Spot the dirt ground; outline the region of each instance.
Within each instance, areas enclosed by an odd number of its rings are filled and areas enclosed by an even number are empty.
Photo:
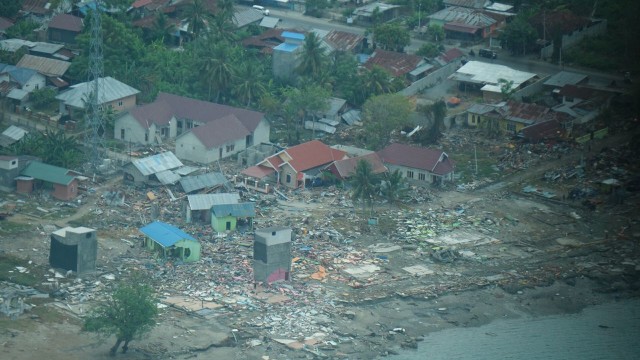
[[[303,359],[307,358],[366,359],[382,357],[416,347],[423,334],[448,328],[478,326],[499,318],[579,312],[586,306],[637,296],[640,285],[640,228],[638,213],[640,198],[637,192],[626,192],[622,203],[603,196],[594,199],[594,210],[580,200],[563,197],[576,179],[548,183],[540,179],[545,170],[575,166],[580,153],[573,153],[529,168],[474,189],[440,188],[412,188],[412,199],[398,205],[376,203],[373,210],[377,224],[367,224],[360,207],[349,199],[347,190],[331,187],[284,193],[287,199],[274,195],[244,194],[258,205],[255,227],[290,226],[296,235],[293,245],[293,282],[254,289],[250,280],[250,234],[224,235],[212,234],[205,225],[183,224],[180,201],[172,201],[164,188],[138,189],[122,186],[118,176],[87,185],[78,205],[68,206],[39,194],[29,198],[5,193],[4,201],[16,204],[16,214],[0,223],[0,254],[11,254],[25,260],[30,271],[42,270],[37,288],[50,293],[51,298],[26,300],[36,306],[16,319],[0,318],[0,345],[4,357],[11,359],[106,359],[113,339],[100,340],[79,330],[83,314],[108,293],[114,282],[134,270],[146,272],[156,285],[163,304],[157,326],[146,338],[131,343],[129,353],[116,355],[123,359]],[[97,272],[80,279],[48,269],[49,233],[65,225],[96,227],[99,244]],[[168,264],[156,259],[139,246],[139,227],[151,218],[155,210],[161,219],[184,226],[203,242],[202,261],[197,265]],[[521,191],[527,184],[558,193],[553,199]],[[106,205],[105,192],[118,190],[124,194],[124,204]],[[610,150],[608,141],[593,147],[590,160],[596,163],[601,149]],[[233,164],[225,164],[226,173],[232,173]],[[148,198],[147,191],[155,192],[155,201]],[[175,197],[180,198],[179,190],[172,190]]]

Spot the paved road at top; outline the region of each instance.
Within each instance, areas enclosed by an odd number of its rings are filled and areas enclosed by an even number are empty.
[[[566,65],[563,66],[554,64],[537,59],[533,53],[523,57],[519,56],[512,56],[506,51],[499,51],[499,55],[497,60],[491,60],[475,56],[468,59],[488,62],[492,62],[508,66],[521,71],[525,71],[535,73],[541,75],[550,75],[562,70],[578,72],[589,75],[591,84],[604,85],[608,85],[613,79],[621,86],[623,82],[623,78],[621,74],[617,74],[605,73],[593,70]],[[279,28],[290,29],[312,30],[313,29],[330,30],[334,29],[346,32],[363,35],[366,29],[357,25],[348,25],[344,23],[324,18],[318,18],[304,15],[297,11],[277,9],[270,9],[270,16],[280,18]],[[410,45],[405,48],[406,53],[413,53],[427,42],[416,38],[412,37]],[[467,54],[471,48],[458,47]],[[478,49],[484,47],[483,45],[475,45],[474,47],[476,54]],[[446,47],[453,47],[453,45],[446,45]]]

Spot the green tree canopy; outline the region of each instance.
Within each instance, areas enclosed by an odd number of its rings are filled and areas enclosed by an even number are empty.
[[[98,333],[107,336],[116,335],[116,344],[111,348],[110,353],[114,356],[123,341],[122,353],[126,353],[129,342],[150,331],[155,325],[155,319],[157,315],[157,302],[153,289],[137,278],[128,283],[123,282],[118,285],[110,299],[93,309],[85,320],[83,330]]]
[[[408,191],[407,180],[403,176],[401,172],[397,168],[394,172],[390,173],[386,173],[384,178],[381,183],[380,190],[383,197],[391,203],[394,203],[406,197]]]
[[[514,54],[518,54],[522,55],[526,54],[528,48],[535,44],[535,40],[537,39],[538,35],[536,31],[529,23],[525,16],[519,15],[504,28],[500,36],[500,40],[503,46],[510,50]]]
[[[381,47],[386,50],[402,52],[406,46],[410,45],[410,35],[408,30],[403,25],[396,23],[384,23],[386,24],[379,25],[374,28],[374,37],[377,44]]]
[[[24,0],[10,0],[6,1],[0,1],[0,16],[7,18],[14,18],[18,13],[22,6]]]
[[[430,105],[419,105],[417,111],[427,117],[430,122],[430,127],[422,130],[418,131],[414,138],[418,142],[423,145],[433,144],[438,142],[442,135],[442,131],[444,128],[444,118],[446,117],[447,109],[446,102],[443,100],[439,100]]]
[[[412,105],[405,96],[398,94],[385,94],[372,97],[366,101],[363,107],[363,117],[365,132],[364,137],[364,141],[370,149],[377,150],[385,146],[391,138],[391,133],[409,122],[409,117],[412,111]]]

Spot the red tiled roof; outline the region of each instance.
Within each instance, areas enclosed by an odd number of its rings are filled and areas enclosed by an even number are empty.
[[[206,149],[211,149],[239,139],[243,139],[251,133],[249,132],[235,115],[231,114],[224,117],[212,121],[204,125],[193,128],[191,131],[200,141],[204,145]]]
[[[83,28],[83,22],[81,18],[68,14],[58,14],[52,18],[52,19],[49,23],[48,27],[51,28],[69,31],[76,32],[81,32]]]
[[[377,49],[366,62],[364,65],[367,69],[372,69],[374,65],[380,66],[391,73],[395,77],[401,77],[417,68],[418,64],[424,59],[419,56],[410,54],[387,51]]]
[[[2,17],[0,17],[0,31],[3,31],[7,29],[12,26],[13,26],[14,23],[10,20],[6,18]]]
[[[50,3],[50,0],[23,0],[22,6],[22,10],[25,12],[32,13],[40,15],[44,15],[49,13],[53,11],[50,7],[48,9],[46,4]]]
[[[274,173],[276,171],[272,168],[271,168],[259,165],[257,165],[245,169],[241,171],[241,174],[251,177],[259,179],[261,179]]]
[[[538,123],[526,127],[522,129],[522,134],[524,138],[533,141],[538,141],[546,139],[550,139],[562,137],[565,135],[565,131],[558,120],[555,119]]]
[[[335,161],[332,166],[335,168],[336,174],[340,179],[345,179],[352,175],[355,171],[357,164],[360,160],[364,160],[370,164],[372,168],[372,172],[375,174],[385,173],[387,169],[382,162],[382,161],[376,153],[372,153],[366,155]]]
[[[147,5],[152,3],[152,0],[137,0],[130,6],[133,8],[139,8]]]
[[[464,54],[460,49],[456,48],[452,48],[440,54],[440,58],[446,63],[448,63],[460,57],[464,57]]]
[[[346,153],[343,151],[331,148],[318,140],[314,140],[294,146],[290,148],[283,150],[291,159],[288,162],[295,171],[299,172],[314,168],[338,160],[344,159]]]
[[[393,143],[377,153],[384,163],[408,167],[416,169],[425,170],[435,174],[442,175],[450,173],[454,168],[453,162],[449,159],[448,155],[441,150],[418,147],[397,143]]]

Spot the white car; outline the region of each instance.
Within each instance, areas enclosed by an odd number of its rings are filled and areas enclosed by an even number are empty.
[[[252,7],[257,10],[262,12],[264,16],[269,16],[269,10],[262,6],[258,5],[253,5]]]

